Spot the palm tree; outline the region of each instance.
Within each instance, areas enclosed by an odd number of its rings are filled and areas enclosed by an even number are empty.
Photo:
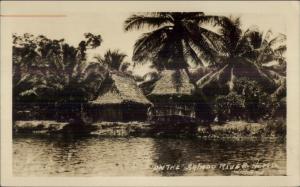
[[[254,47],[255,57],[254,61],[262,70],[266,74],[274,80],[277,87],[276,91],[271,95],[276,98],[280,99],[285,96],[286,84],[286,60],[285,56],[286,48],[286,37],[284,34],[280,34],[275,37],[272,37],[272,33],[270,30],[265,33],[257,31],[251,39],[251,43],[252,43]]]
[[[96,36],[87,32],[85,35],[85,40],[81,41],[78,47],[73,47],[63,41],[65,40],[51,40],[43,36],[34,37],[34,35],[14,36],[13,57],[13,78],[14,103],[17,105],[25,99],[30,103],[37,103],[54,107],[58,105],[64,106],[64,104],[77,103],[81,103],[86,101],[96,93],[96,90],[104,79],[105,73],[102,67],[96,68],[95,64],[89,64],[86,62],[85,53],[87,49],[98,47],[101,43],[101,35]]]
[[[206,15],[202,12],[153,12],[151,13],[143,13],[133,15],[126,19],[124,29],[128,31],[136,29],[137,30],[144,28],[152,29],[152,31],[143,34],[134,44],[133,59],[134,63],[144,64],[150,62],[152,66],[160,72],[164,70],[176,70],[174,80],[179,88],[183,80],[179,71],[179,70],[184,68],[191,82],[196,88],[196,85],[191,76],[189,69],[192,65],[197,66],[205,66],[205,64],[215,64],[217,61],[217,56],[220,45],[221,36],[208,27],[221,25],[224,17]],[[201,91],[194,94],[198,96],[197,107],[202,110],[195,109],[198,111],[206,110],[203,114],[210,108],[203,100],[207,100]],[[147,81],[140,85],[142,88],[145,94],[149,93],[153,88],[157,76],[151,81]]]
[[[233,90],[236,78],[246,77],[259,83],[267,90],[270,91],[274,89],[274,81],[263,69],[261,64],[267,63],[266,54],[267,49],[265,46],[266,41],[261,38],[258,40],[260,33],[256,29],[250,28],[244,31],[241,28],[240,18],[233,18],[231,17],[222,22],[222,26],[220,30],[222,37],[222,46],[218,56],[219,62],[211,69],[213,70],[197,81],[197,85],[208,94],[212,94],[209,90],[213,89],[214,94],[226,94]],[[268,58],[275,58],[274,54],[268,54]],[[274,39],[273,43],[277,43]]]
[[[272,115],[275,116],[282,116],[282,117],[286,116],[286,66],[287,64],[285,56],[286,48],[286,37],[284,34],[280,34],[275,37],[272,37],[272,33],[273,32],[269,31],[264,34],[261,31],[257,36],[259,42],[257,46],[257,57],[258,55],[257,62],[265,73],[275,81],[276,86],[276,90],[271,94],[271,98],[274,103],[272,110]]]
[[[274,79],[276,83],[279,83],[285,78],[286,74],[286,60],[285,56],[286,48],[286,37],[284,34],[280,34],[275,37],[272,37],[272,33],[270,30],[265,33],[261,32],[257,30],[250,39],[252,45],[254,49],[253,61],[267,74]]]
[[[109,49],[104,55],[103,57],[98,55],[98,56],[93,57],[97,60],[98,64],[99,63],[104,67],[111,71],[116,70],[114,71],[119,71],[123,72],[127,71],[127,70],[130,65],[130,63],[124,61],[126,56],[127,56],[126,54],[122,53],[118,50],[113,50],[113,51]]]
[[[220,39],[220,36],[216,33],[203,27],[206,24],[212,24],[213,26],[221,24],[223,18],[216,16],[210,16],[206,15],[202,12],[155,12],[151,13],[134,14],[125,20],[125,31],[128,31],[136,29],[138,30],[146,27],[153,30],[150,32],[144,33],[136,42],[134,46],[133,57],[133,61],[136,63],[144,63],[151,62],[153,66],[159,70],[170,69],[186,69],[189,74],[188,69],[191,64],[198,65],[203,65],[206,63],[214,64],[216,61],[215,57],[217,53],[216,50],[219,47],[215,41]]]

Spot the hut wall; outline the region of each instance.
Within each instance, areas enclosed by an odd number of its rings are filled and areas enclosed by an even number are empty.
[[[182,122],[190,122],[195,121],[196,116],[195,111],[195,104],[193,103],[155,103],[153,108],[151,110],[149,115],[151,120],[162,122],[175,122],[173,123]]]
[[[89,109],[88,114],[92,117],[93,121],[120,121],[124,122],[133,121],[146,121],[147,119],[147,107],[143,105],[124,104],[122,105],[113,105],[97,106],[93,106]]]
[[[122,106],[123,108],[123,120],[126,121],[146,121],[147,119],[147,111],[148,107],[144,105],[128,104],[128,105],[126,104]]]
[[[91,107],[91,108],[88,113],[92,117],[93,121],[123,121],[123,116],[121,107],[118,105],[106,105],[104,106],[95,106]]]

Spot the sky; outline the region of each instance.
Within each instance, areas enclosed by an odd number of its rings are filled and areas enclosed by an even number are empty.
[[[36,35],[42,34],[52,39],[59,39],[64,38],[66,42],[76,46],[84,37],[83,34],[88,32],[101,35],[103,40],[101,46],[94,50],[90,50],[88,53],[88,58],[91,59],[96,55],[102,55],[109,49],[118,49],[126,54],[127,54],[126,61],[131,62],[134,42],[138,39],[141,34],[151,30],[145,29],[137,31],[124,32],[124,21],[131,15],[136,12],[118,7],[115,9],[105,9],[98,4],[99,8],[99,12],[94,9],[96,8],[92,6],[82,5],[86,7],[83,9],[78,6],[68,6],[64,4],[61,6],[52,4],[47,9],[47,4],[39,4],[35,6],[27,4],[15,4],[11,5],[9,4],[6,9],[2,7],[2,14],[42,14],[51,14],[63,12],[64,17],[10,17],[2,18],[1,21],[10,27],[10,31],[18,34],[29,33]],[[215,14],[228,16],[231,15],[241,17],[242,28],[246,29],[254,25],[258,26],[263,31],[272,30],[274,34],[281,33],[286,33],[284,18],[280,15],[272,13],[261,14],[253,13],[236,13],[232,12],[228,13],[219,13],[207,11],[199,9],[199,11],[203,11],[207,14]],[[134,73],[142,75],[144,74],[147,68],[137,66],[134,70]],[[87,8],[91,8],[90,12]]]

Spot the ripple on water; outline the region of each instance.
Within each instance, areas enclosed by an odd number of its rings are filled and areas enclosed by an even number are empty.
[[[261,142],[257,141],[216,141],[193,139],[166,139],[144,138],[108,138],[86,137],[75,138],[69,137],[26,137],[16,136],[13,141],[13,169],[14,175],[21,176],[186,176],[229,175],[285,175],[286,171],[286,153],[285,144],[272,141],[265,141]],[[269,168],[270,167],[256,169],[254,173],[251,174],[251,169],[239,170],[234,171],[227,169],[223,170],[219,168],[211,169],[203,169],[200,165],[218,165],[223,164],[234,165],[240,164],[245,162],[249,164],[262,163],[273,163],[277,167]],[[156,170],[160,166],[178,166],[177,170],[165,168]]]

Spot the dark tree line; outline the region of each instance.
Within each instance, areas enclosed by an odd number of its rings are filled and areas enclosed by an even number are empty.
[[[135,29],[147,28],[152,31],[143,34],[136,42],[134,46],[133,57],[133,62],[143,64],[149,62],[160,72],[165,69],[185,69],[198,90],[211,106],[210,113],[223,119],[241,117],[253,120],[264,117],[270,117],[276,114],[285,115],[285,94],[286,90],[285,86],[286,62],[284,54],[286,50],[285,42],[286,38],[283,34],[273,37],[271,30],[265,32],[261,31],[256,27],[252,27],[245,30],[241,29],[241,23],[240,18],[206,15],[202,12],[154,12],[152,13],[142,13],[133,15],[125,21],[125,31],[129,31]],[[151,91],[151,81],[159,78],[159,76],[153,76],[148,84],[143,84],[147,93]],[[194,72],[190,72],[190,68],[197,65],[198,71]],[[245,87],[241,93],[239,86],[242,81]],[[237,114],[233,111],[240,111],[244,114]],[[281,112],[276,112],[277,108],[281,108]],[[250,88],[251,86],[252,90],[244,91]],[[265,97],[270,94],[272,97]]]
[[[135,81],[144,82],[143,89],[150,93],[153,84],[160,76],[160,72],[166,69],[178,70],[183,68],[188,74],[193,84],[210,105],[210,112],[213,116],[217,116],[221,119],[244,118],[252,120],[284,113],[286,92],[286,64],[285,55],[286,47],[285,43],[286,37],[282,34],[274,37],[271,31],[263,32],[256,27],[252,27],[245,30],[241,28],[241,18],[207,15],[202,12],[153,12],[135,14],[127,18],[124,23],[125,32],[137,29],[148,28],[149,32],[144,33],[135,42],[132,59],[135,64],[151,63],[155,71],[147,73],[144,77],[135,76]],[[99,47],[102,42],[102,36],[86,32],[83,39],[77,46],[73,46],[62,40],[50,39],[43,35],[35,36],[29,34],[19,35],[13,34],[13,89],[14,115],[22,116],[21,111],[25,111],[29,108],[36,112],[36,117],[41,117],[40,112],[45,111],[44,119],[62,116],[66,119],[76,117],[80,114],[83,104],[96,97],[103,82],[112,71],[119,71],[129,74],[133,74],[129,70],[130,63],[125,61],[126,54],[116,50],[109,50],[102,56],[96,56],[93,62],[87,62],[87,50]],[[196,67],[196,71],[190,70]],[[34,112],[29,115],[35,116]]]
[[[87,50],[96,48],[100,46],[102,42],[101,35],[96,35],[89,33],[84,34],[84,40],[80,41],[78,46],[73,46],[67,43],[63,40],[52,40],[43,35],[34,36],[28,33],[20,36],[15,34],[13,36],[13,94],[14,110],[16,117],[23,117],[47,119],[58,119],[65,120],[71,118],[78,118],[81,112],[83,104],[96,97],[102,83],[109,73],[108,69],[119,68],[124,72],[129,67],[128,63],[123,62],[125,55],[116,50],[112,52],[109,50],[104,56],[94,62],[87,62]],[[28,111],[23,113],[19,111]]]

